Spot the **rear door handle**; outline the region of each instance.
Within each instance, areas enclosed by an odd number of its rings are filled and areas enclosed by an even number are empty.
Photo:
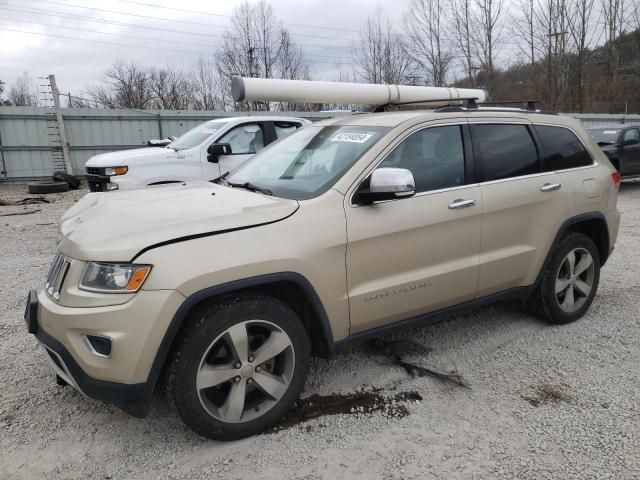
[[[560,183],[546,183],[539,189],[543,192],[546,192],[558,190],[562,187]]]
[[[470,207],[475,205],[476,201],[472,199],[467,200],[461,199],[457,199],[448,205],[449,210],[450,209],[460,209]]]

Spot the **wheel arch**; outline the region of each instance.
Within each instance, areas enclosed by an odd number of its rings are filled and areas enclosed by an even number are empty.
[[[599,253],[601,266],[604,266],[610,253],[610,243],[608,226],[605,218],[603,214],[598,212],[592,212],[575,216],[565,221],[560,227],[549,249],[546,257],[541,267],[535,282],[531,287],[532,291],[540,282],[545,269],[551,260],[554,252],[561,239],[568,233],[575,232],[584,234],[591,238],[595,243]]]
[[[205,302],[215,301],[229,296],[247,293],[259,293],[268,295],[281,301],[294,310],[301,320],[308,333],[312,346],[312,353],[325,358],[331,355],[335,349],[332,332],[328,317],[320,299],[310,282],[302,275],[292,272],[280,272],[243,279],[203,289],[189,296],[177,310],[166,331],[160,345],[150,371],[147,381],[154,389],[171,357],[170,353],[176,340],[187,323],[188,314],[196,307]]]

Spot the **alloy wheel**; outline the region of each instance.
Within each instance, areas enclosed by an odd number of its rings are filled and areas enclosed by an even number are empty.
[[[567,313],[573,313],[579,310],[583,306],[590,295],[593,288],[595,273],[595,268],[593,258],[589,251],[584,248],[575,248],[568,253],[561,263],[556,277],[555,286],[555,294],[559,305],[562,310]]]
[[[287,390],[292,379],[295,363],[295,355],[292,342],[286,332],[273,323],[263,320],[250,320],[238,323],[227,329],[213,341],[201,359],[196,378],[196,386],[199,399],[206,411],[217,420],[228,423],[244,423],[260,417],[278,403]]]

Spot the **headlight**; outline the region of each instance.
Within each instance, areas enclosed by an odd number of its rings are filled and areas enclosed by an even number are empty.
[[[106,167],[105,170],[105,175],[110,176],[115,176],[122,175],[126,174],[128,170],[128,166],[120,166],[116,167]]]
[[[90,291],[108,293],[132,293],[138,291],[146,279],[151,269],[150,265],[90,262],[85,269],[79,285],[79,289]]]

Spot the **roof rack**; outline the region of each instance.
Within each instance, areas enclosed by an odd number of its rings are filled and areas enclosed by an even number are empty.
[[[478,105],[475,101],[463,102],[463,106],[456,106],[450,105],[437,108],[435,111],[440,112],[462,112],[487,111],[484,107],[516,105],[520,106],[501,109],[497,108],[491,108],[491,112],[512,112],[517,111],[520,113],[531,113],[551,115],[558,115],[558,112],[547,110],[538,110],[536,105],[538,102],[534,100],[510,100],[506,101],[498,101],[484,102]]]
[[[394,103],[388,103],[386,104],[373,106],[369,111],[371,113],[375,113],[384,112],[386,108],[410,105],[415,105],[417,106],[428,103],[448,103],[448,105],[439,108],[443,108],[454,107],[456,103],[462,102],[462,106],[474,104],[475,105],[479,97],[467,97],[455,98],[447,97],[449,98],[431,99]]]

